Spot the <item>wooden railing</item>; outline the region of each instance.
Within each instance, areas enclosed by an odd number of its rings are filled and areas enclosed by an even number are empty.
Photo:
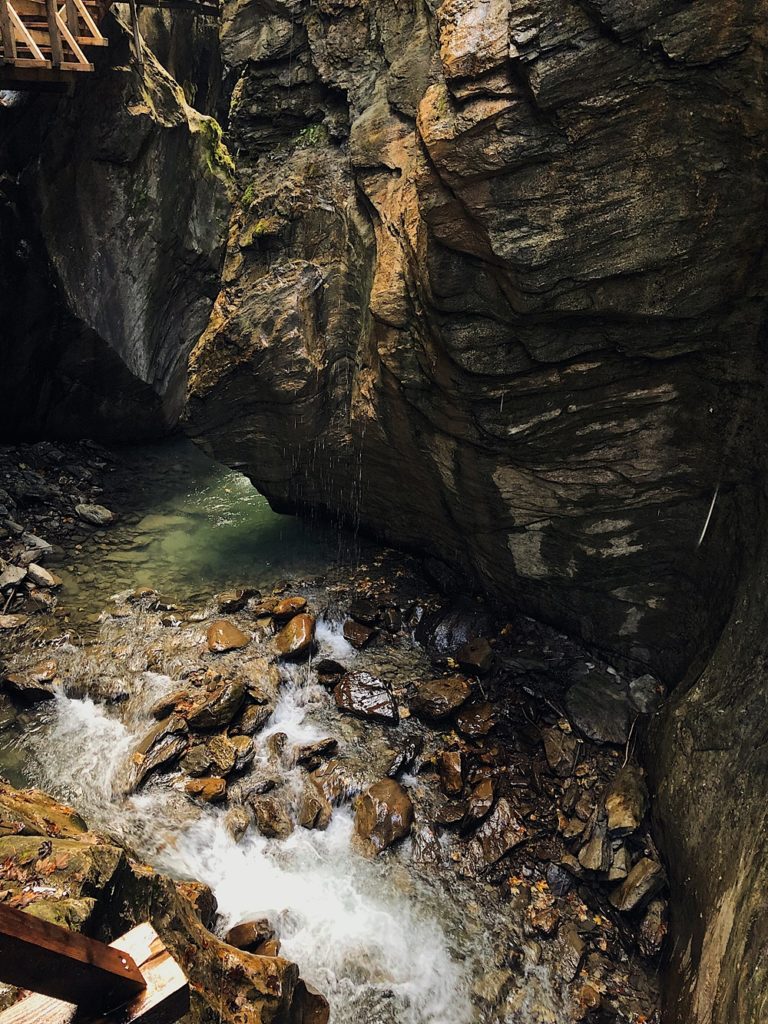
[[[93,70],[93,65],[85,55],[84,47],[107,46],[107,40],[97,27],[103,13],[99,0],[66,0],[62,6],[58,0],[0,0],[0,35],[3,78],[28,78],[32,80],[45,80],[39,73],[56,72],[63,74]]]
[[[150,924],[142,924],[108,945],[38,919],[29,914],[0,905],[0,980],[29,992],[0,1014],[0,1024],[72,1024],[75,1020],[92,1024],[172,1024],[189,1010],[189,985],[184,973],[165,947]]]

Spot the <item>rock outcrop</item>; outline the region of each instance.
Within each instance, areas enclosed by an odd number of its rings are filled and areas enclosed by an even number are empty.
[[[4,437],[89,436],[120,440],[157,437],[174,425],[184,404],[187,354],[205,326],[216,291],[229,211],[227,192],[232,166],[217,123],[188,104],[182,89],[147,49],[141,70],[131,60],[127,34],[120,23],[109,17],[108,64],[82,82],[71,99],[53,94],[15,95],[12,105],[0,105],[0,296],[2,379],[0,383],[0,431]]]
[[[190,431],[215,456],[245,470],[278,509],[319,508],[459,566],[481,585],[603,646],[677,678],[723,626],[738,570],[735,555],[751,481],[751,408],[762,394],[759,335],[764,310],[765,92],[765,0],[709,0],[697,5],[551,0],[446,0],[435,9],[416,0],[397,6],[326,0],[280,7],[253,0],[228,7],[222,31],[222,56],[233,84],[227,138],[238,158],[238,193],[221,290],[208,327],[193,355]],[[696,547],[715,491],[719,493],[704,544]]]

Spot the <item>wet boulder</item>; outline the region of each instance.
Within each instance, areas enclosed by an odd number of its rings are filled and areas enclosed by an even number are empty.
[[[55,588],[61,585],[61,580],[42,566],[33,562],[27,566],[27,574],[29,581],[37,587],[48,588]]]
[[[261,730],[272,715],[274,708],[271,704],[249,704],[242,713],[234,728],[238,732],[244,735],[252,736]]]
[[[299,979],[296,988],[292,1005],[295,1024],[329,1024],[330,1018],[330,1006],[328,1001],[322,994],[306,981]]]
[[[416,639],[425,646],[431,655],[438,656],[453,655],[468,642],[477,638],[494,634],[494,619],[487,610],[468,598],[458,598],[453,603],[423,617],[416,631]]]
[[[582,734],[595,742],[622,745],[627,741],[632,720],[638,713],[630,701],[627,688],[619,677],[611,673],[594,670],[586,673],[572,685],[566,693],[565,702],[570,719]]]
[[[80,836],[87,831],[87,824],[74,809],[57,801],[36,789],[18,790],[0,779],[0,836],[15,834],[38,836],[57,836],[63,839]]]
[[[225,619],[215,621],[209,625],[206,636],[208,649],[213,653],[223,653],[231,650],[244,648],[251,642],[251,636],[245,633],[232,623]]]
[[[391,690],[387,684],[370,673],[362,671],[347,673],[335,687],[333,693],[337,707],[342,711],[364,718],[369,718],[388,723],[396,723],[399,719],[397,705]]]
[[[432,720],[441,720],[458,710],[470,697],[472,689],[468,681],[462,677],[454,675],[448,677],[432,679],[419,684],[415,695],[410,704],[411,710],[420,716]]]
[[[137,789],[153,771],[161,767],[168,767],[186,751],[189,741],[187,734],[188,728],[186,721],[178,715],[172,715],[157,724],[146,734],[132,755],[132,768],[129,786],[130,791]]]
[[[231,614],[242,610],[251,598],[257,596],[258,591],[253,588],[240,588],[223,592],[217,596],[218,608],[219,612],[225,614]]]
[[[187,721],[192,729],[213,730],[227,726],[233,719],[244,702],[246,691],[246,684],[241,678],[227,678],[216,675],[208,678],[204,692],[196,698],[194,703],[187,715]]]
[[[463,827],[468,829],[473,827],[489,814],[493,805],[494,799],[494,785],[492,779],[483,779],[473,787],[467,801],[467,807]]]
[[[249,798],[249,803],[254,813],[255,825],[260,833],[267,838],[287,838],[293,831],[293,823],[287,809],[282,801],[278,797],[266,796],[255,798]]]
[[[275,931],[268,918],[264,917],[243,922],[229,929],[224,938],[226,943],[244,951],[253,952],[262,944],[275,936]]]
[[[281,621],[285,621],[300,613],[304,612],[307,607],[307,602],[306,598],[299,596],[294,596],[281,599],[275,604],[272,614],[275,619]]]
[[[343,665],[332,659],[325,658],[315,662],[314,667],[320,684],[327,687],[332,688],[338,683],[347,670]]]
[[[245,806],[241,805],[235,805],[227,811],[224,822],[227,830],[235,842],[239,842],[245,835],[253,820],[251,815]]]
[[[481,702],[463,706],[456,716],[456,724],[460,732],[469,737],[476,737],[485,736],[493,730],[496,724],[493,706],[488,702]]]
[[[314,779],[310,779],[305,786],[298,807],[298,822],[305,829],[325,830],[330,822],[332,814],[332,807],[330,802]]]
[[[375,783],[358,798],[355,811],[355,828],[357,836],[361,839],[367,851],[377,855],[397,841],[409,834],[413,821],[413,804],[406,790],[396,781],[388,778]]]
[[[343,636],[352,646],[359,650],[367,646],[376,635],[377,631],[375,627],[360,622],[351,618],[346,620],[343,626]]]
[[[186,780],[183,786],[184,791],[190,796],[205,803],[219,803],[225,799],[227,786],[225,778],[214,776],[207,776]]]
[[[338,746],[338,741],[332,737],[327,737],[322,739],[298,746],[294,751],[293,758],[294,763],[303,766],[312,771],[319,767],[323,760],[336,753]]]
[[[274,638],[275,648],[279,657],[286,660],[291,660],[299,658],[309,653],[313,645],[315,633],[315,620],[312,615],[303,613],[293,616]]]
[[[525,839],[528,834],[525,826],[510,802],[506,797],[501,797],[492,812],[481,825],[467,847],[463,870],[466,875],[478,876],[488,867],[493,865]]]
[[[55,695],[54,685],[61,682],[58,676],[58,666],[55,659],[46,659],[22,671],[4,674],[2,678],[2,687],[7,693],[27,703],[37,703],[53,699]]]

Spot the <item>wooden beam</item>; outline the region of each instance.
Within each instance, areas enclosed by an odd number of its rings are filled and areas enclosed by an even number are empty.
[[[79,934],[0,904],[0,979],[6,983],[87,1008],[102,1010],[123,1003],[145,987],[144,979],[130,956]]]
[[[173,1024],[189,1010],[189,984],[183,972],[167,950],[150,924],[142,924],[111,944],[111,948],[131,957],[139,966],[147,987],[122,1007],[99,1015],[84,1012],[77,1006],[37,994],[27,996],[0,1014],[0,1024]]]
[[[16,60],[17,55],[15,35],[12,24],[10,13],[10,0],[0,0],[0,33],[2,37],[3,51],[3,64],[14,64]]]
[[[85,66],[89,63],[83,52],[61,16],[55,11],[55,19],[62,36],[63,36],[73,53],[77,62]],[[49,0],[49,2],[54,2],[54,0]]]
[[[10,14],[12,25],[18,34],[20,39],[30,50],[34,59],[48,63],[37,45],[30,35],[21,19],[16,13],[10,0],[6,0]]]

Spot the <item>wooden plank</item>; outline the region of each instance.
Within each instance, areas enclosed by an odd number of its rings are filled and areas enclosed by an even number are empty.
[[[122,1003],[145,987],[144,979],[132,958],[101,943],[23,912],[0,904],[0,981],[88,1008],[101,1009]]]
[[[3,62],[6,64],[14,64],[17,56],[16,42],[10,15],[10,0],[0,0],[0,35],[2,36],[3,52]]]
[[[17,34],[18,40],[28,46],[34,58],[38,60],[44,61],[44,58],[39,48],[29,34],[23,22],[16,13],[10,0],[6,0],[10,14],[12,25]]]
[[[73,53],[77,62],[84,65],[88,64],[87,59],[62,17],[55,10],[55,19],[61,34],[66,41]]]
[[[111,944],[111,948],[131,957],[138,963],[147,987],[123,1006],[98,1016],[82,1011],[79,1007],[38,994],[28,995],[0,1015],[0,1024],[173,1024],[189,1010],[189,984],[183,972],[162,943],[151,925],[144,923]]]

